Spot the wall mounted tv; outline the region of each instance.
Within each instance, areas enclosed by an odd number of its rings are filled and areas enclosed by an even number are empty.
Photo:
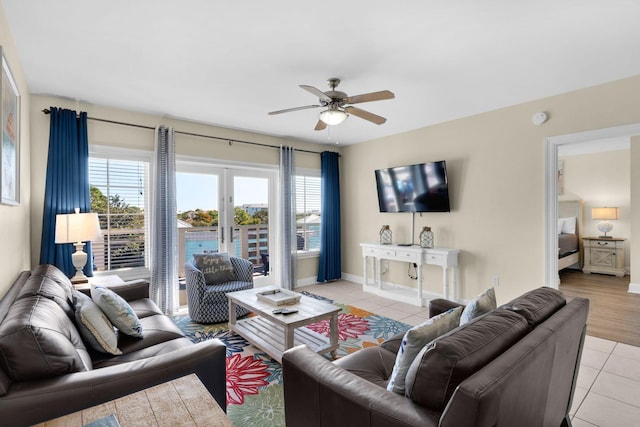
[[[447,174],[445,161],[434,162],[388,168],[375,171],[380,212],[449,212],[450,210]]]

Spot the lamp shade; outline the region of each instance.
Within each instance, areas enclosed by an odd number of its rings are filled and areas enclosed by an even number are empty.
[[[76,213],[70,214],[56,214],[55,243],[73,243],[90,241],[101,237],[101,231],[97,213],[79,213],[79,209],[76,209]]]
[[[592,220],[615,220],[619,219],[619,207],[600,207],[598,208],[592,208]]]
[[[321,112],[319,116],[319,119],[328,125],[336,125],[342,123],[348,117],[347,113],[341,110],[334,108],[329,109]]]

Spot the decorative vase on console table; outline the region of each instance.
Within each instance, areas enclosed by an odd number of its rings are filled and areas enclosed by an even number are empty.
[[[430,227],[425,226],[420,234],[420,246],[423,248],[433,248],[434,246],[434,235]]]
[[[389,227],[389,225],[383,225],[380,231],[380,243],[383,244],[391,244],[392,242],[392,232]]]

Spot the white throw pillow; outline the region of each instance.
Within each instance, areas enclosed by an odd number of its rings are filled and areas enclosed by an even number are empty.
[[[489,312],[497,308],[497,306],[494,288],[493,287],[488,289],[478,296],[467,305],[462,313],[460,320],[460,325],[462,325],[481,315]]]
[[[558,220],[562,220],[562,233],[565,234],[575,234],[576,232],[576,217],[564,217],[566,218],[561,218]]]
[[[558,235],[562,234],[563,227],[564,221],[564,219],[560,218],[558,218],[557,233]]]
[[[405,382],[408,369],[416,356],[425,345],[444,334],[458,327],[463,309],[462,307],[456,307],[429,319],[425,322],[410,329],[405,333],[399,350],[396,359],[392,373],[387,386],[387,390],[403,395],[405,392]]]
[[[132,308],[125,300],[110,289],[99,286],[91,286],[91,296],[96,305],[104,312],[111,322],[114,325],[123,333],[127,335],[140,338],[143,337],[141,322]]]
[[[88,346],[97,351],[114,355],[121,355],[122,353],[117,346],[117,336],[112,324],[107,317],[93,301],[90,297],[78,291],[74,291],[74,296],[76,299],[75,312],[76,324],[81,335],[84,341]]]

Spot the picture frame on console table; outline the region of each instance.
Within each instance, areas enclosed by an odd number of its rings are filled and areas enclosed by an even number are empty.
[[[9,205],[20,205],[20,95],[16,84],[1,46],[0,47],[0,54],[2,65],[0,69],[0,94],[1,98],[0,109],[0,116],[2,128],[0,135],[0,202]]]

